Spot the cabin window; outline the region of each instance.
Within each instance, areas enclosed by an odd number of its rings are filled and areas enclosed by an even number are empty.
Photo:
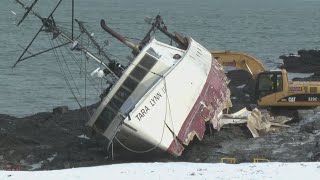
[[[272,89],[273,84],[272,81],[272,74],[262,74],[261,76],[260,74],[259,81],[259,90],[262,91],[271,91]]]
[[[131,91],[128,89],[122,86],[122,87],[119,88],[115,95],[117,97],[124,101],[131,95]]]
[[[148,54],[149,52],[149,54],[154,56],[155,57],[159,59],[161,58],[161,54],[160,56],[151,46],[147,51]]]
[[[143,66],[145,68],[148,70],[149,70],[156,64],[157,60],[148,54],[146,54],[146,55],[139,63],[139,65]]]
[[[113,119],[116,115],[116,113],[109,108],[107,106],[103,111],[99,116],[99,117],[95,123],[94,126],[99,132],[103,133],[106,128],[107,130],[107,128],[111,122],[110,120],[109,122],[109,119]]]
[[[276,73],[272,72],[270,73],[260,74],[258,78],[258,97],[260,98],[270,94],[283,91],[283,85],[282,76],[280,73]]]
[[[139,82],[138,82],[134,79],[130,77],[130,74],[124,82],[123,82],[122,86],[124,86],[130,90],[130,91],[134,91],[134,89],[138,86]]]
[[[317,93],[317,87],[310,87],[310,93]]]
[[[282,75],[280,74],[274,74],[275,78],[275,83],[274,81],[275,87],[275,92],[279,92],[283,91],[283,84]]]
[[[148,72],[147,70],[139,66],[136,66],[131,73],[130,73],[132,77],[139,81],[141,81],[145,76]]]
[[[110,102],[110,105],[114,108],[112,109],[116,109],[118,112],[118,108],[119,110],[124,102],[116,98],[116,96],[115,96],[110,100],[109,104]]]
[[[153,67],[156,63],[157,59],[148,54],[146,54],[133,69],[129,74],[115,94],[110,100],[107,105],[102,112],[95,123],[95,128],[102,133],[106,130],[111,122],[116,116],[118,112],[121,107],[129,97],[139,84]]]

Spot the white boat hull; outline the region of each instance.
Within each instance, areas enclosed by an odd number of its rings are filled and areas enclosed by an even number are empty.
[[[223,71],[218,63],[212,59],[211,54],[195,42],[193,45],[199,47],[190,47],[199,51],[197,52],[188,52],[182,61],[169,73],[163,77],[155,88],[145,96],[147,96],[130,114],[130,121],[128,117],[124,122],[131,127],[123,126],[123,130],[130,134],[159,148],[172,154],[177,156],[181,155],[185,145],[188,145],[195,135],[200,140],[202,139],[205,131],[205,122],[211,119],[214,124],[218,124],[218,116],[226,106],[226,101],[229,95],[229,91],[227,87],[226,78]]]

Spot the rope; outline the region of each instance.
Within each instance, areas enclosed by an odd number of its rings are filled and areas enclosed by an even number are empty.
[[[174,139],[175,139],[176,135],[175,133],[174,124],[172,118],[172,116],[170,116],[170,118],[172,127],[172,131]],[[168,95],[166,97],[168,105],[169,110],[169,114],[171,115],[171,107]],[[166,92],[167,90],[167,85],[166,80],[164,77],[165,86]],[[167,92],[166,93],[167,95]]]

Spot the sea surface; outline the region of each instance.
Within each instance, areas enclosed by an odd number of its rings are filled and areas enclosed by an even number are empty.
[[[283,54],[294,53],[300,49],[320,49],[320,0],[176,0],[75,0],[75,18],[83,21],[98,42],[101,43],[108,39],[109,44],[105,49],[120,59],[117,60],[123,64],[127,63],[126,57],[131,51],[101,30],[99,23],[102,18],[114,29],[129,38],[141,39],[150,27],[143,21],[146,16],[154,17],[160,13],[170,32],[177,31],[192,37],[209,50],[222,50],[243,51],[259,58],[270,68],[276,68],[281,62],[278,57]],[[39,112],[50,111],[57,106],[66,105],[73,109],[79,107],[68,87],[63,74],[53,52],[43,54],[20,63],[15,68],[11,68],[41,26],[40,21],[31,15],[17,28],[16,24],[23,14],[22,8],[11,0],[1,0],[0,7],[0,114],[8,114],[21,117]],[[97,90],[90,90],[89,82],[84,82],[84,76],[76,66],[71,63],[72,59],[65,57],[70,64],[70,70],[74,76],[74,81],[81,86],[72,90],[83,98],[79,101],[81,105],[88,105],[99,100]],[[61,6],[54,14],[55,20],[62,23],[70,29],[71,17],[71,0],[63,0]],[[58,0],[40,0],[33,10],[44,16],[48,16],[53,9]],[[42,32],[31,47],[27,55],[33,54],[50,46],[47,35]],[[23,2],[31,4],[29,0]]]

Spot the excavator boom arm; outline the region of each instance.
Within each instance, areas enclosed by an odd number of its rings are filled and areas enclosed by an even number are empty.
[[[235,68],[244,70],[248,72],[252,75],[253,79],[256,79],[257,75],[261,72],[266,71],[266,69],[259,59],[253,57],[247,54],[239,52],[225,51],[210,51],[213,56],[221,65],[226,66],[235,67]]]

